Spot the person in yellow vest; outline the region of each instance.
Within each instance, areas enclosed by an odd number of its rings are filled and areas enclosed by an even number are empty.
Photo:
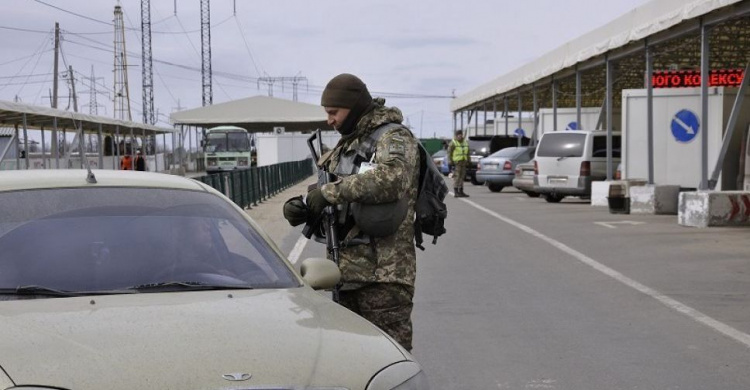
[[[447,153],[450,167],[454,168],[454,197],[470,197],[463,190],[463,185],[466,175],[467,168],[470,163],[469,149],[467,141],[464,138],[462,130],[456,130],[454,139],[450,142]]]

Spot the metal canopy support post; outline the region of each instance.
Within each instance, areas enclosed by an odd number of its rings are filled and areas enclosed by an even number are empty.
[[[117,165],[120,161],[119,140],[120,135],[119,130],[119,125],[116,125],[116,131],[115,136],[112,142],[113,144],[113,157],[114,155],[113,164],[113,169],[117,170],[118,169]]]
[[[496,122],[497,116],[497,100],[493,98],[493,135],[497,135],[497,126]]]
[[[15,133],[14,137],[15,139],[15,162],[16,162],[15,166],[16,170],[20,170],[20,158],[19,154],[20,144],[19,130],[17,124],[14,125]]]
[[[552,109],[553,113],[553,131],[558,131],[557,124],[557,81],[553,78],[552,77],[551,88]]]
[[[646,69],[647,103],[647,134],[648,174],[648,184],[653,185],[654,183],[654,137],[653,114],[653,52],[650,46],[646,42]]]
[[[508,98],[509,97],[505,96],[503,97],[504,103],[504,108],[505,128],[505,135],[507,138],[509,131],[509,103]]]
[[[48,169],[50,168],[47,160],[45,151],[46,143],[45,131],[43,126],[41,126],[41,140],[42,146],[41,144],[42,154],[42,162],[44,169]]]
[[[701,180],[699,189],[704,190],[708,189],[708,95],[709,73],[709,52],[710,46],[707,26],[701,22],[701,123],[700,127],[701,133]]]
[[[474,123],[475,135],[478,135],[478,114],[478,108],[475,108],[474,113],[473,111],[474,119]]]
[[[80,127],[77,132],[79,139],[79,145],[78,145],[80,161],[80,168],[84,170],[84,159],[86,158],[85,153],[85,138],[83,129],[83,125],[84,124],[80,123]]]
[[[487,136],[487,113],[486,100],[483,104],[483,122],[484,120],[483,127],[483,135]]]
[[[613,128],[612,124],[613,92],[614,68],[613,61],[606,59],[606,116],[607,128],[606,126],[607,134],[606,138],[607,172],[607,181],[611,181],[613,177],[613,150],[612,136]]]
[[[53,127],[51,145],[51,149],[55,159],[55,168],[58,169],[60,168],[59,163],[59,146],[58,133],[57,118],[56,115],[53,119]]]
[[[519,89],[517,93],[517,98],[518,120],[518,126],[517,130],[522,128],[522,99],[521,90]],[[517,134],[516,133],[517,141],[517,146],[521,146],[522,141],[522,137]]]
[[[453,132],[454,134],[457,129],[457,113],[455,112],[453,112]]]
[[[461,130],[464,130],[465,132],[464,121],[464,110],[462,110],[461,113]]]
[[[710,190],[714,190],[717,184],[718,178],[722,170],[723,164],[731,141],[733,137],[739,112],[742,106],[748,82],[748,77],[743,77],[741,84],[739,87],[731,113],[724,132],[724,137],[719,156],[708,184]],[[750,62],[746,66],[744,75],[748,75],[750,71]]]
[[[25,113],[23,115],[23,124],[24,146],[24,155],[25,169],[28,170],[29,168],[29,155],[28,140],[27,121],[27,117]]]
[[[536,143],[538,128],[538,98],[536,86],[534,86],[532,91],[533,95],[533,132],[531,138],[531,145],[534,145]]]
[[[98,166],[103,169],[103,158],[104,150],[103,143],[102,124],[100,123],[99,122],[97,134],[97,138],[98,156],[99,154],[98,162]]]
[[[128,155],[132,158],[130,159],[131,163],[131,170],[135,170],[135,160],[133,157],[133,144],[135,143],[134,130],[131,126],[130,128],[130,149]]]
[[[582,78],[581,71],[576,67],[576,126],[579,130],[583,128],[581,121],[581,116],[582,94]]]

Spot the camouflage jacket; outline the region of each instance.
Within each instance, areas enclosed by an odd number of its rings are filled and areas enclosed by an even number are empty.
[[[353,284],[377,282],[390,283],[397,283],[414,286],[416,270],[416,259],[413,224],[415,219],[414,207],[417,199],[419,167],[418,141],[406,127],[397,127],[384,133],[377,142],[374,162],[378,167],[369,171],[344,177],[333,183],[323,186],[322,193],[329,202],[336,204],[347,202],[356,202],[370,204],[388,203],[404,198],[408,198],[408,213],[394,235],[372,239],[375,245],[359,245],[343,247],[340,251],[340,269],[342,273],[342,281],[346,284]],[[359,143],[381,125],[388,123],[402,123],[403,117],[399,109],[384,106],[385,99],[375,99],[376,108],[362,117],[359,121],[352,136],[343,138],[331,151],[322,157],[320,163],[326,165],[330,172],[334,172],[343,153],[357,149]],[[356,225],[347,235],[346,240],[354,237],[360,233]]]

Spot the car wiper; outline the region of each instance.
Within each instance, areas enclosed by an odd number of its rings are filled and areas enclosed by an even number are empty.
[[[41,295],[63,297],[68,297],[85,295],[84,293],[72,291],[61,290],[43,286],[33,285],[28,285],[26,286],[20,286],[13,288],[0,288],[0,294],[29,295]]]
[[[253,289],[252,287],[240,285],[231,285],[213,284],[191,281],[172,281],[168,282],[153,283],[138,285],[127,288],[129,290],[145,291],[154,290],[176,289],[199,290],[215,290],[238,289]]]

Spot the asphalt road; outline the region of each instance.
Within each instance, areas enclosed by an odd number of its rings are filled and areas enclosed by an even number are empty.
[[[750,389],[750,229],[697,229],[678,226],[676,216],[615,215],[574,198],[553,205],[507,188],[500,193],[467,184],[468,199],[447,199],[449,210],[446,235],[418,255],[418,273],[414,314],[414,353],[426,371],[434,389]],[[323,246],[310,242],[294,255],[301,258],[323,255]],[[279,243],[283,251],[293,252],[299,233],[293,230]]]

